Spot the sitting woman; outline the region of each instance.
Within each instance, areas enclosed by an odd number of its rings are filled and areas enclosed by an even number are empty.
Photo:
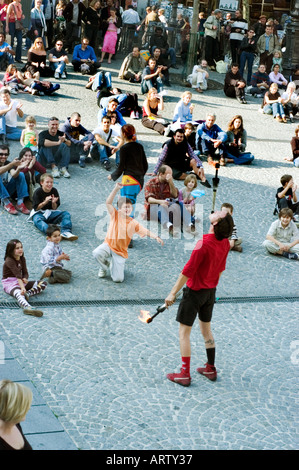
[[[34,191],[36,188],[35,186],[39,183],[41,174],[46,173],[46,168],[39,163],[36,159],[36,157],[31,149],[25,146],[19,153],[19,159],[22,163],[22,167],[21,172],[25,174],[26,181],[28,190],[29,198],[32,201]]]
[[[270,81],[271,83],[275,83],[277,84],[279,88],[281,88],[285,89],[288,83],[286,79],[280,72],[280,68],[279,64],[275,64],[273,67],[273,71],[269,74]]]
[[[268,114],[273,114],[274,118],[279,122],[287,122],[284,109],[281,101],[282,101],[280,94],[278,90],[278,86],[275,82],[270,85],[269,91],[265,92],[263,103],[262,105],[263,113]]]
[[[143,110],[142,125],[147,128],[152,129],[162,135],[168,136],[170,131],[170,125],[157,113],[164,110],[164,106],[163,97],[159,95],[156,88],[151,88],[148,92],[147,97],[143,104]]]
[[[46,65],[46,58],[47,60],[46,52],[44,47],[42,38],[37,37],[28,52],[27,61],[26,66],[21,70],[24,72],[28,70],[34,76],[37,72],[43,77],[49,77],[53,75],[53,73],[50,67]]]
[[[241,115],[237,115],[232,118],[228,126],[227,135],[227,140],[224,145],[225,145],[225,158],[221,157],[220,161],[220,165],[224,166],[226,162],[240,165],[243,164],[250,164],[254,160],[254,156],[249,152],[245,152],[247,141],[247,133],[243,126],[243,119]]]
[[[289,116],[291,122],[293,123],[294,121],[294,116],[298,112],[299,102],[299,97],[295,92],[296,88],[296,84],[294,82],[290,82],[287,87],[287,90],[283,93],[281,97],[282,101],[281,102],[283,106],[286,116]]]

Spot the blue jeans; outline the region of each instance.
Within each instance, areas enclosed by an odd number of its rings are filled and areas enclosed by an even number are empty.
[[[82,144],[77,144],[71,143],[70,150],[70,162],[72,163],[76,163],[80,160],[78,159],[83,159],[85,160],[89,153],[89,149],[85,150],[84,150],[83,146],[83,142],[87,141],[88,139],[88,137],[86,136],[81,139]]]
[[[19,61],[21,60],[22,52],[22,31],[20,30],[16,30],[14,21],[13,23],[12,21],[10,24],[9,22],[9,34],[11,37],[11,47],[16,51],[15,60]],[[16,37],[17,45],[15,49],[14,47],[14,40]]]
[[[101,71],[96,73],[96,75],[92,85],[92,90],[95,91],[98,89],[105,87],[107,88],[111,88],[112,86],[112,82],[111,73],[109,72],[105,72]]]
[[[0,134],[5,135],[6,135],[7,139],[16,141],[20,140],[21,134],[22,133],[21,129],[20,129],[16,127],[7,126],[5,116],[0,116]]]
[[[278,116],[277,115],[281,116],[285,116],[285,113],[283,107],[281,103],[275,103],[271,104],[268,104],[264,106],[263,110],[265,114],[273,114],[274,117]]]
[[[60,61],[58,62],[50,62],[50,67],[53,71],[58,73],[61,74],[66,71],[66,63],[64,61]]]
[[[61,143],[59,146],[53,147],[43,147],[39,148],[38,153],[38,161],[42,164],[46,164],[50,165],[55,164],[62,168],[68,167],[70,160],[70,149],[65,143]]]
[[[72,225],[70,213],[66,211],[53,210],[47,220],[44,216],[43,212],[38,212],[34,215],[32,219],[34,224],[41,232],[46,233],[49,224],[60,225],[61,233],[68,232],[72,232]]]
[[[215,147],[214,149],[214,144],[213,142],[202,139],[201,142],[202,153],[205,155],[209,155],[212,157],[214,156],[217,149]],[[218,148],[219,152],[219,155],[222,156],[224,152],[224,147],[222,143]]]
[[[240,153],[238,156],[235,156],[231,154],[227,151],[225,154],[225,157],[234,160],[234,164],[240,165],[245,164],[251,164],[254,159],[254,156],[249,152]]]
[[[28,197],[28,189],[24,173],[20,173],[16,178],[12,178],[9,182],[4,184],[0,176],[0,199],[6,199],[11,197],[15,192],[17,193],[17,197],[18,199],[22,199],[26,197]]]
[[[159,94],[163,89],[163,83],[161,78],[159,77],[158,76],[154,82],[152,79],[146,80],[143,79],[141,83],[141,93],[144,94],[148,92],[152,87],[156,88]]]
[[[252,70],[254,60],[254,56],[255,57],[253,53],[251,53],[243,51],[241,54],[240,59],[240,72],[243,78],[243,75],[246,62],[247,60],[247,85],[250,85],[251,82]]]
[[[109,158],[111,155],[111,148],[108,147],[100,144],[96,142],[94,142],[91,148],[91,156],[96,159],[98,158],[100,159],[100,163],[102,163],[109,160]],[[117,151],[115,155],[115,162],[118,166],[120,158],[119,155],[119,151]]]
[[[40,83],[33,82],[31,85],[31,88],[34,89],[38,90],[39,92],[43,92],[44,94],[49,96],[50,95],[59,89],[60,89],[60,84],[56,83],[57,84],[52,84],[52,82],[49,88],[48,88]]]

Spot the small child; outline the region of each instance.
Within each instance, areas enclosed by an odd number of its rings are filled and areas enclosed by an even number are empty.
[[[195,175],[191,174],[190,174],[188,175],[187,175],[184,181],[184,185],[185,187],[183,189],[179,190],[178,199],[179,202],[184,204],[184,206],[192,216],[191,219],[192,224],[196,223],[195,222],[194,213],[195,215],[195,199],[191,194],[193,190],[197,187],[197,179]]]
[[[44,315],[42,311],[31,306],[28,302],[28,297],[39,294],[46,288],[47,284],[45,281],[28,281],[28,274],[24,252],[22,243],[16,239],[12,239],[7,243],[5,255],[4,259],[2,283],[4,291],[15,298],[18,304],[23,310],[24,314],[40,317]]]
[[[293,211],[294,215],[293,217],[295,222],[299,222],[299,204],[296,193],[297,187],[293,180],[293,176],[286,174],[282,176],[280,181],[282,186],[277,189],[276,196],[278,209],[280,210],[283,208],[289,208]]]
[[[124,278],[124,274],[125,262],[128,257],[127,250],[134,233],[138,233],[142,237],[147,236],[154,239],[163,246],[164,244],[160,238],[141,225],[129,215],[132,213],[133,207],[131,200],[125,197],[120,197],[117,204],[118,210],[113,207],[113,201],[117,193],[124,186],[120,183],[116,183],[114,188],[106,200],[106,205],[110,218],[110,222],[107,234],[104,242],[93,251],[93,255],[97,260],[101,266],[97,275],[101,278],[105,277],[108,269],[110,267],[111,278],[115,282],[123,282]]]
[[[275,50],[273,55],[272,68],[271,70],[273,71],[274,66],[278,64],[280,67],[280,72],[282,72],[282,55],[281,51]]]
[[[22,147],[26,147],[30,148],[33,152],[37,152],[38,149],[37,145],[38,139],[38,132],[36,129],[36,120],[34,116],[27,116],[25,120],[25,129],[23,129],[20,139],[20,144],[21,142]]]
[[[194,126],[191,122],[186,123],[186,124],[184,128],[184,132],[186,139],[188,143],[192,148],[194,152],[198,154],[199,153],[196,149],[196,135]]]
[[[239,238],[237,234],[237,229],[235,224],[234,223],[232,235],[229,239],[230,246],[232,251],[236,251],[241,252],[243,251],[241,244],[242,242],[242,238]],[[220,209],[233,216],[233,205],[229,203],[223,203]]]
[[[48,278],[48,282],[51,284],[58,283],[66,283],[70,282],[72,272],[64,268],[63,265],[62,260],[70,261],[70,256],[64,253],[60,245],[61,239],[61,231],[59,226],[55,225],[49,225],[46,231],[47,241],[47,246],[42,250],[41,257],[41,262],[43,266],[44,270],[41,279]]]
[[[292,220],[293,216],[293,211],[289,208],[283,208],[279,213],[279,219],[272,223],[266,237],[266,240],[262,243],[269,253],[277,255],[281,255],[285,257],[285,258],[299,260],[299,233],[297,228],[295,224]]]

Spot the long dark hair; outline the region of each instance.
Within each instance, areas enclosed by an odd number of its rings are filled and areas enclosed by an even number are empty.
[[[19,243],[23,246],[21,241],[17,239],[11,239],[7,244],[4,259],[4,261],[7,257],[14,258],[14,251],[16,247],[17,244]]]
[[[228,125],[228,131],[231,131],[235,133],[239,132],[243,133],[244,128],[243,125],[243,119],[241,115],[235,115],[231,120]],[[237,129],[234,128],[234,122],[237,118],[238,119],[241,121],[241,124],[239,128]]]

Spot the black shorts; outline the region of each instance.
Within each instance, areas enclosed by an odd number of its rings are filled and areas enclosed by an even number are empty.
[[[180,303],[177,314],[176,320],[181,323],[188,326],[192,326],[197,315],[202,322],[211,322],[213,308],[215,301],[216,288],[206,289],[202,289],[198,291],[195,291],[186,286],[183,290],[183,297]]]

